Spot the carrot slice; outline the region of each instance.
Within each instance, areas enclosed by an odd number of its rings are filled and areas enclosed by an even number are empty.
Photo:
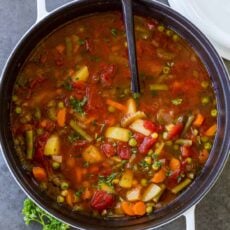
[[[75,201],[75,197],[73,191],[72,190],[68,190],[66,197],[66,203],[70,206],[72,207]]]
[[[146,212],[146,206],[144,202],[143,201],[140,201],[136,202],[133,206],[133,211],[135,215],[141,216],[145,214]]]
[[[92,192],[87,188],[86,188],[82,195],[82,199],[85,200],[87,200],[91,198],[92,196]]]
[[[200,114],[197,114],[196,118],[193,123],[194,126],[200,127],[202,124],[204,120],[204,119],[203,115],[199,113]]]
[[[33,167],[32,170],[32,172],[35,178],[38,182],[46,181],[47,179],[47,175],[45,169],[41,167]]]
[[[66,108],[64,108],[60,109],[57,113],[57,122],[60,127],[64,127],[66,119]]]
[[[204,164],[207,160],[209,156],[209,154],[207,150],[205,149],[204,149],[199,153],[199,157],[197,158],[199,158],[199,162],[202,164]]]
[[[160,183],[164,181],[166,177],[166,173],[164,169],[163,168],[161,169],[157,172],[155,173],[151,181],[154,183]]]
[[[216,132],[217,128],[217,125],[215,124],[213,125],[207,130],[206,129],[205,135],[208,136],[214,136]]]
[[[77,167],[75,170],[76,181],[77,183],[81,183],[83,175],[83,173],[82,168]]]
[[[180,169],[181,164],[179,160],[175,158],[172,158],[170,161],[169,166],[172,171],[176,171],[176,170]]]
[[[124,200],[121,204],[121,207],[123,211],[126,215],[132,216],[135,215],[133,208],[133,204],[129,202],[125,201]]]
[[[114,107],[115,108],[122,111],[126,111],[127,109],[125,105],[124,107],[124,105],[110,99],[108,99],[106,100],[106,104],[107,104]]]

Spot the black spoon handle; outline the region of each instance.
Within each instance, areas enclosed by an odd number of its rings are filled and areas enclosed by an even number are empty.
[[[133,93],[140,93],[140,87],[138,73],[138,69],[136,57],[135,35],[134,30],[134,24],[132,8],[132,0],[121,0],[122,4],[123,14],[125,25],[127,39],[128,47],[129,62],[131,71],[131,89]]]

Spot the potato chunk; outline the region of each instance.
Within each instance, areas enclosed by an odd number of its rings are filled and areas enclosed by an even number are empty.
[[[102,153],[98,150],[98,148],[93,145],[88,146],[84,151],[83,150],[82,156],[85,161],[91,164],[95,163],[99,163],[99,162],[103,161],[104,157]]]
[[[72,77],[72,79],[74,82],[79,81],[86,81],[88,79],[89,75],[89,71],[87,66],[84,66],[82,67],[77,71],[76,72]]]
[[[105,137],[108,138],[110,138],[121,141],[126,142],[129,140],[130,136],[130,131],[128,129],[117,127],[111,127],[107,128],[107,129],[105,133]]]
[[[132,170],[128,169],[126,169],[123,173],[121,179],[119,183],[120,186],[124,188],[131,188],[132,186],[133,178],[133,174]]]
[[[44,151],[44,155],[48,156],[55,155],[59,155],[60,153],[60,141],[58,136],[57,135],[54,135],[50,136],[45,145]]]
[[[157,196],[158,195],[159,195],[162,189],[161,187],[155,184],[151,183],[146,189],[144,192],[143,196],[142,197],[142,201],[147,202],[151,200]]]
[[[146,136],[149,136],[151,133],[151,131],[145,128],[144,125],[144,120],[140,119],[139,119],[137,120],[136,120],[129,126],[132,130],[142,134]]]

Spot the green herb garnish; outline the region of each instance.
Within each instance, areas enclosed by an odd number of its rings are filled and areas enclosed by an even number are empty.
[[[183,99],[181,98],[176,98],[172,100],[171,99],[172,104],[176,105],[180,105],[183,101]]]
[[[84,107],[87,102],[87,97],[85,97],[81,100],[79,100],[73,97],[70,97],[70,104],[76,112],[80,114],[84,114]]]
[[[22,213],[24,216],[24,220],[26,224],[27,225],[28,225],[32,222],[36,222],[42,225],[42,229],[45,230],[66,230],[70,228],[68,225],[63,223],[51,216],[47,213],[41,209],[29,199],[25,199],[23,206]]]

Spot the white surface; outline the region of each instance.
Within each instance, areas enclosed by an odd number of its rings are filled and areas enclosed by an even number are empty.
[[[190,209],[186,211],[186,213],[182,214],[185,216],[186,220],[186,230],[195,230],[195,204],[194,206],[190,208]]]
[[[196,25],[211,41],[221,56],[229,60],[230,60],[230,0],[172,0],[168,0],[171,7],[186,17]]]

